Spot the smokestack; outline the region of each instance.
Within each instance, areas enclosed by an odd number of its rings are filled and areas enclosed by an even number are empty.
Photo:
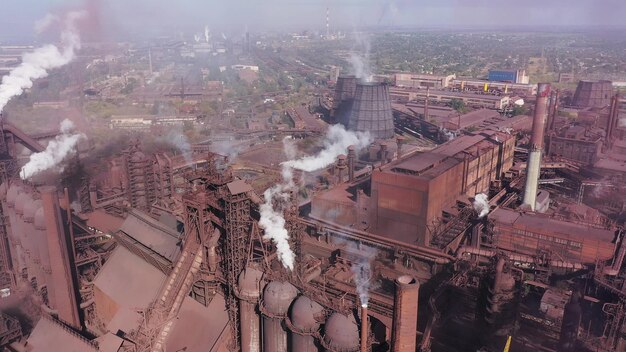
[[[555,121],[558,114],[560,91],[556,90],[554,97],[554,103],[551,108],[549,112],[549,122],[547,127],[549,132],[554,130]]]
[[[606,145],[609,149],[612,143],[614,130],[616,125],[616,121],[618,120],[619,102],[619,94],[615,94],[611,100],[610,111],[607,123],[606,132]]]
[[[344,177],[345,169],[347,168],[346,155],[342,154],[338,156],[337,165],[337,182],[338,184],[343,182],[344,181]]]
[[[428,117],[429,99],[429,87],[427,87],[427,91],[424,108],[424,120],[427,121],[428,121]]]
[[[356,161],[356,156],[355,147],[352,145],[348,147],[348,166],[349,182],[353,182],[354,180],[355,165]]]
[[[538,86],[533,123],[527,166],[526,184],[524,193],[523,206],[534,212],[536,205],[536,199],[538,188],[538,181],[540,173],[540,165],[542,156],[542,152],[547,109],[548,97],[550,93],[550,84],[544,83],[540,83]]]
[[[380,145],[381,162],[381,166],[382,165],[386,164],[388,159],[387,157],[388,151],[388,147],[386,143],[387,142],[381,142]]]
[[[368,352],[368,336],[369,332],[368,325],[368,308],[367,304],[362,304],[361,309],[361,319],[360,352]]]
[[[399,136],[396,138],[397,148],[397,158],[400,159],[401,157],[401,155],[402,147],[405,141],[405,139],[403,136]]]
[[[550,97],[548,111],[547,115],[546,130],[548,131],[548,135],[551,130],[550,126],[552,125],[553,114],[554,110],[555,100],[556,91],[552,91],[550,94]]]
[[[419,284],[417,280],[411,276],[403,275],[396,279],[396,289],[394,307],[392,338],[392,352],[416,351],[416,335],[418,315]]]

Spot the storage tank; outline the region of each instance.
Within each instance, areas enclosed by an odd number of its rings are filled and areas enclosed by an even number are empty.
[[[289,352],[287,344],[287,333],[283,327],[282,322],[286,315],[292,302],[299,292],[294,286],[287,282],[271,281],[264,289],[262,310],[263,316],[263,351],[282,352]]]
[[[242,352],[261,352],[260,341],[260,319],[256,310],[256,306],[261,295],[261,281],[263,273],[257,269],[251,268],[246,268],[240,275],[238,279],[240,315],[241,348]]]
[[[365,132],[369,132],[372,138],[377,139],[386,139],[394,137],[394,127],[392,111],[388,87],[386,84],[373,82],[361,82],[356,85],[355,97],[349,121],[348,128],[353,131]]]
[[[327,352],[355,352],[360,350],[360,337],[357,323],[353,315],[348,316],[335,312],[327,320],[324,329],[324,344]]]
[[[290,351],[315,352],[319,351],[314,338],[312,334],[319,331],[320,325],[324,318],[324,308],[316,302],[305,296],[299,296],[292,306],[289,318],[291,332]]]

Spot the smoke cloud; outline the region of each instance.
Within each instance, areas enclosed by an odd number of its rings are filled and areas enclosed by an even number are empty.
[[[187,163],[192,162],[192,156],[191,145],[186,135],[180,131],[175,130],[171,130],[165,137],[165,141],[177,148],[184,158]]]
[[[24,180],[28,179],[41,172],[51,169],[55,169],[58,171],[63,171],[63,167],[61,164],[65,158],[69,156],[75,150],[78,143],[81,139],[86,138],[83,133],[73,133],[74,125],[70,120],[66,119],[62,121],[60,128],[61,134],[57,136],[54,140],[50,141],[44,151],[36,153],[30,155],[29,161],[20,169],[20,177]]]
[[[278,257],[285,268],[293,271],[295,256],[289,244],[290,237],[285,225],[284,211],[291,206],[291,194],[297,190],[293,175],[294,169],[310,172],[319,170],[333,163],[340,154],[346,154],[348,146],[354,145],[357,150],[367,146],[372,141],[368,133],[356,133],[347,131],[340,125],[334,125],[329,128],[325,137],[323,150],[314,156],[309,156],[295,160],[296,152],[295,146],[288,137],[283,140],[283,145],[286,156],[291,160],[282,163],[282,182],[268,189],[264,193],[265,202],[260,207],[260,215],[259,226],[265,230],[264,238],[272,240],[276,245]]]
[[[376,256],[377,252],[375,248],[362,245],[359,250],[363,256],[358,260],[352,263],[351,270],[354,274],[353,278],[356,286],[356,290],[362,306],[367,306],[369,301],[369,294],[371,278],[372,274],[371,269],[371,265]]]
[[[335,162],[336,159],[339,155],[347,153],[347,149],[350,145],[354,145],[357,150],[366,147],[371,143],[371,139],[369,133],[365,132],[354,132],[345,130],[342,125],[337,124],[332,126],[328,129],[324,143],[324,149],[314,156],[309,156],[296,160],[291,160],[283,163],[283,165],[292,168],[307,172],[312,172],[328,166]]]
[[[478,213],[478,217],[479,219],[483,217],[488,214],[490,210],[490,206],[488,202],[488,196],[485,194],[482,193],[475,195],[473,205],[474,210]]]
[[[61,34],[61,44],[60,48],[51,44],[46,45],[36,49],[32,52],[24,54],[22,58],[22,63],[14,69],[7,75],[3,77],[0,86],[0,110],[1,112],[12,97],[20,95],[24,89],[31,88],[35,79],[46,77],[48,74],[48,70],[60,67],[67,64],[75,57],[75,53],[80,47],[80,38],[74,22],[86,15],[82,11],[80,12],[70,12],[63,18],[64,28]],[[49,26],[52,22],[56,21],[55,16],[50,15],[38,22],[36,30],[42,30]]]
[[[350,53],[349,62],[354,75],[359,79],[368,82],[372,81],[373,72],[370,59],[371,45],[369,39],[364,36],[364,34],[359,33],[355,33],[356,48]]]

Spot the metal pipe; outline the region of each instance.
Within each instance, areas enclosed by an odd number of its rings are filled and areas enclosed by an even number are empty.
[[[361,324],[360,347],[361,347],[360,351],[363,352],[368,352],[368,330],[369,332],[368,325],[368,308],[367,304],[362,304],[361,309]]]
[[[355,147],[352,145],[348,147],[348,168],[349,182],[353,182],[355,177],[354,175],[355,169],[356,156]]]
[[[419,282],[411,276],[403,275],[396,279],[396,287],[394,307],[392,338],[392,352],[416,351],[416,336],[418,316]]]
[[[533,123],[532,133],[530,143],[529,156],[523,202],[523,206],[533,211],[535,210],[538,187],[538,181],[540,173],[540,166],[542,154],[544,132],[547,108],[548,95],[550,94],[550,84],[544,83],[540,83],[538,86]]]

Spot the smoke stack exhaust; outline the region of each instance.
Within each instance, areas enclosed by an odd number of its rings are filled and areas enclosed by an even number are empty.
[[[523,202],[522,206],[534,211],[536,206],[536,200],[538,188],[538,181],[540,173],[540,165],[541,161],[545,126],[547,111],[548,96],[550,95],[550,84],[544,83],[540,83],[538,86],[533,123],[529,152],[529,158],[527,164],[527,171]]]
[[[368,336],[369,332],[368,325],[368,308],[367,304],[362,304],[361,309],[361,329],[360,334],[361,332],[360,342],[361,352],[368,352]]]

